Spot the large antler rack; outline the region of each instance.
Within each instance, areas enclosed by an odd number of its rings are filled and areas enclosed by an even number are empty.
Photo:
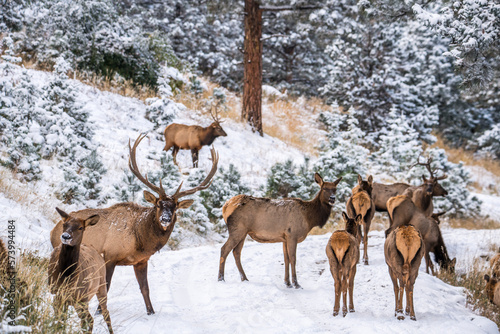
[[[139,144],[147,135],[147,133],[142,133],[144,134],[140,134],[134,143],[132,148],[129,140],[129,167],[132,173],[144,184],[159,195],[160,199],[166,200],[167,196],[163,187],[162,186],[161,177],[160,180],[160,185],[159,187],[149,182],[148,178],[143,176],[140,172],[136,162],[136,149]]]
[[[214,121],[220,124],[222,122],[219,117],[218,110],[218,104],[219,106],[218,102],[215,106],[210,109],[210,114]]]
[[[433,160],[432,156],[427,159],[427,162],[420,162],[420,158],[422,154],[421,152],[416,160],[418,161],[409,168],[412,168],[418,165],[426,167],[427,170],[429,171],[430,175],[431,178],[435,178],[437,180],[441,180],[447,178],[447,176],[445,173],[444,175],[439,177],[435,177],[435,173],[439,170],[442,170],[439,168],[437,168],[433,170],[431,168],[431,164]]]
[[[205,189],[209,187],[212,181],[212,179],[216,172],[219,158],[218,154],[212,145],[211,152],[212,167],[209,173],[203,181],[196,187],[188,190],[180,191],[183,183],[181,183],[175,193],[172,197],[176,199],[196,193],[198,191]]]

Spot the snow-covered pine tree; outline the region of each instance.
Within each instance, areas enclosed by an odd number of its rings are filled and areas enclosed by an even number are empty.
[[[492,128],[484,132],[477,140],[477,145],[480,149],[479,153],[494,159],[500,159],[500,123],[499,123],[492,126]]]

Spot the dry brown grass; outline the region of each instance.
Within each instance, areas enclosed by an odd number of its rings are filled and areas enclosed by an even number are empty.
[[[500,222],[493,220],[489,218],[476,218],[478,219],[472,218],[449,218],[446,223],[449,227],[454,228],[462,228],[471,230],[484,229],[496,229],[500,228]]]

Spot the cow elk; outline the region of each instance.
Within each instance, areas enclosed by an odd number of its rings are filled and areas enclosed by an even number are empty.
[[[359,213],[362,217],[362,220],[359,226],[359,232],[357,236],[359,243],[363,237],[364,250],[363,257],[364,264],[368,266],[368,255],[367,251],[368,247],[368,234],[373,217],[375,213],[375,205],[371,198],[373,183],[373,178],[371,174],[365,182],[358,173],[358,184],[355,190],[353,190],[353,195],[348,200],[346,204],[346,210],[349,216],[356,217]],[[361,233],[361,229],[363,226],[363,233]]]
[[[500,306],[500,278],[498,277],[490,277],[487,273],[484,277],[484,278],[486,282],[486,286],[485,290],[488,300],[493,304]]]
[[[332,206],[334,205],[337,186],[342,178],[338,178],[335,182],[324,182],[321,176],[316,172],[314,181],[319,184],[320,190],[312,201],[306,201],[295,198],[289,198],[274,200],[243,195],[238,195],[228,200],[223,207],[223,217],[228,228],[229,237],[221,250],[219,273],[218,277],[219,281],[224,281],[224,269],[227,256],[232,250],[242,281],[247,279],[240,260],[242,248],[247,234],[257,242],[266,243],[283,242],[285,269],[285,283],[287,287],[292,287],[289,277],[289,270],[291,266],[292,282],[295,288],[300,288],[296,274],[296,252],[297,244],[303,241],[311,229],[316,226],[323,227],[330,215]]]
[[[210,112],[214,122],[205,128],[197,125],[191,125],[191,126],[173,123],[167,126],[164,131],[165,141],[165,146],[163,150],[167,151],[172,147],[173,162],[177,165],[176,158],[179,149],[191,150],[193,165],[196,169],[198,166],[198,153],[202,146],[210,146],[216,138],[220,136],[227,136],[226,132],[223,129],[220,124],[221,122],[218,116],[217,109],[214,113]]]
[[[412,198],[412,190],[408,189],[401,195],[390,198],[387,204],[391,225],[386,232],[386,237],[396,228],[403,225],[410,224],[414,226],[421,234],[425,247],[424,255],[426,264],[426,272],[429,273],[429,268],[433,276],[435,275],[434,266],[430,257],[430,252],[434,253],[435,258],[441,269],[446,270],[450,272],[454,272],[456,262],[456,258],[450,260],[439,226],[439,217],[446,212],[443,212],[427,217],[424,212],[413,203]]]
[[[180,201],[182,197],[193,194],[208,187],[217,169],[218,156],[213,148],[211,149],[212,167],[210,172],[200,185],[188,190],[181,191],[182,182],[172,196],[167,195],[160,180],[160,187],[151,183],[139,171],[136,160],[136,147],[146,135],[140,135],[135,142],[133,147],[129,147],[130,156],[129,167],[133,174],[145,185],[159,195],[157,197],[148,191],[144,191],[144,198],[154,206],[152,207],[145,207],[132,203],[120,203],[104,209],[84,209],[70,214],[78,218],[98,215],[102,218],[100,224],[89,227],[83,239],[84,244],[94,247],[98,252],[103,254],[106,265],[106,282],[109,290],[115,266],[125,266],[132,265],[146,305],[147,314],[154,314],[154,309],[150,300],[147,273],[148,262],[149,258],[166,244],[173,230],[177,218],[176,210],[187,208],[193,203],[193,199]],[[59,237],[64,224],[60,221],[51,232],[51,242],[54,248],[60,243]]]
[[[377,183],[373,183],[372,198],[377,212],[387,212],[387,202],[390,198],[401,194],[408,188],[413,191],[413,200],[417,206],[423,210],[428,215],[432,214],[433,208],[432,197],[445,196],[449,193],[437,182],[448,177],[444,175],[437,177],[435,175],[436,169],[432,170],[430,166],[433,158],[429,158],[426,163],[420,163],[420,155],[416,163],[412,167],[419,165],[425,166],[431,175],[429,179],[422,175],[423,183],[418,186],[414,186],[404,183],[385,184]],[[355,186],[353,193],[358,189]]]
[[[403,309],[403,295],[406,291],[406,307],[405,311],[406,315],[410,315],[410,319],[416,320],[413,301],[413,289],[415,281],[418,275],[418,271],[424,252],[425,247],[421,236],[417,229],[411,225],[404,225],[397,228],[390,233],[387,238],[384,245],[384,250],[385,258],[393,285],[395,297],[395,315],[398,320],[404,320]]]
[[[339,315],[341,293],[342,293],[343,303],[342,313],[345,318],[347,312],[347,291],[349,291],[349,312],[354,312],[353,295],[354,280],[356,272],[356,265],[359,260],[359,243],[356,237],[358,230],[358,224],[362,222],[362,217],[359,213],[354,219],[349,217],[345,212],[341,212],[346,226],[345,230],[339,230],[334,232],[330,238],[326,247],[326,253],[329,260],[330,269],[335,285],[335,300],[333,312],[333,316]]]
[[[100,308],[110,333],[113,333],[107,305],[106,270],[104,259],[94,248],[82,244],[83,236],[87,228],[98,223],[100,219],[100,215],[91,215],[84,219],[69,215],[60,209],[56,208],[63,221],[62,232],[59,236],[62,243],[52,251],[49,262],[49,284],[52,293],[56,295],[54,304],[57,308],[69,305],[74,306],[81,320],[82,328],[86,333],[92,333],[93,325],[93,319],[88,309],[89,303],[93,296],[97,295]]]

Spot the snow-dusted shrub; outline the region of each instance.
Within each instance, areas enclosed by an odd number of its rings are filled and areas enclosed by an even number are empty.
[[[230,164],[227,170],[223,167],[220,167],[213,179],[211,186],[205,190],[200,191],[199,195],[202,199],[202,203],[205,207],[211,220],[215,223],[215,229],[219,232],[225,230],[225,225],[222,216],[222,208],[224,203],[232,197],[241,194],[245,194],[249,195],[249,188],[242,183],[241,179],[241,175],[237,169],[233,164]]]
[[[295,166],[291,160],[288,160],[283,163],[277,163],[271,167],[271,171],[268,175],[266,185],[266,191],[265,196],[272,198],[282,198],[291,197],[300,198],[306,200],[310,200],[318,188],[313,186],[314,183],[313,174],[309,169],[308,158],[305,163],[299,166]]]
[[[125,169],[127,170],[123,170],[124,175],[123,175],[119,184],[113,184],[114,190],[114,197],[118,199],[121,202],[129,202],[129,201],[133,202],[137,201],[139,196],[142,196],[140,192],[142,188],[141,183],[129,169]]]
[[[157,98],[155,97],[146,99],[147,106],[146,109],[145,117],[154,124],[154,130],[162,130],[168,125],[172,122],[176,115],[174,106],[175,104],[172,100],[164,98]]]
[[[480,153],[491,157],[495,159],[500,159],[500,122],[499,124],[495,124],[492,128],[484,132],[477,140],[478,146],[480,149]]]

